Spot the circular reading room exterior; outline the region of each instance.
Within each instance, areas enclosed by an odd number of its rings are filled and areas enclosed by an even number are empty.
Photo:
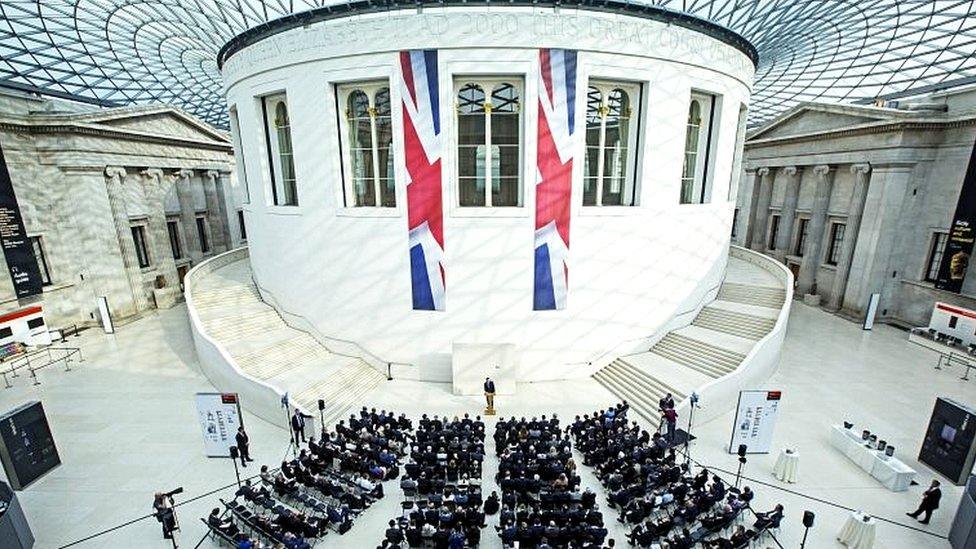
[[[729,29],[668,10],[610,2],[594,6],[544,2],[466,5],[449,3],[434,6],[331,6],[275,21],[239,35],[218,56],[225,82],[239,175],[249,192],[244,206],[252,274],[263,296],[288,320],[326,339],[354,345],[420,379],[449,380],[453,355],[472,347],[494,348],[499,360],[516,365],[518,381],[592,376],[600,359],[640,346],[680,314],[692,313],[715,297],[725,272],[748,102],[757,56],[751,45]]]

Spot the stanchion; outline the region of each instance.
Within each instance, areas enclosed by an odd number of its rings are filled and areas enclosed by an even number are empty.
[[[237,446],[231,446],[229,449],[231,458],[234,466],[235,474],[237,481],[238,488],[242,487],[241,486],[241,481],[237,461],[240,455],[239,450]]]

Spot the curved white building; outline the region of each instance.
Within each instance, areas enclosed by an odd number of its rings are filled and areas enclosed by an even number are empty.
[[[558,8],[544,2],[530,6],[376,10],[347,13],[317,10],[302,18],[281,20],[241,35],[222,50],[221,59],[240,176],[249,191],[244,208],[252,271],[260,290],[282,313],[325,338],[354,343],[381,361],[400,364],[401,373],[425,379],[448,379],[456,344],[512,345],[521,381],[590,375],[616,352],[643,344],[678,314],[695,311],[716,294],[727,260],[741,144],[756,55],[750,44],[729,30],[682,15],[647,7]]]

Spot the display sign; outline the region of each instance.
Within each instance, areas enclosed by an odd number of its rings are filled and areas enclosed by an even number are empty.
[[[15,490],[21,490],[40,477],[61,463],[41,402],[33,401],[25,404],[0,417],[0,458],[8,479]]]
[[[41,293],[43,283],[31,242],[27,235],[2,149],[0,147],[0,241],[17,299]]]
[[[971,472],[976,454],[976,410],[947,398],[938,398],[934,407],[928,428],[919,455],[919,461],[926,464],[958,485],[964,484]]]
[[[974,232],[976,221],[976,142],[974,146],[963,182],[949,234],[947,243],[943,254],[938,276],[934,286],[939,289],[959,293],[968,270],[974,243]]]
[[[235,435],[242,423],[238,395],[234,393],[196,393],[196,405],[204,439],[206,455],[210,457],[229,457],[231,447],[236,445]]]
[[[779,404],[782,396],[781,391],[768,391],[751,390],[740,391],[736,414],[729,449],[729,453],[736,453],[740,444],[746,444],[748,454],[770,453],[773,435]]]
[[[44,314],[41,306],[31,306],[0,314],[0,346],[15,342],[30,346],[51,345],[51,336],[44,319]]]

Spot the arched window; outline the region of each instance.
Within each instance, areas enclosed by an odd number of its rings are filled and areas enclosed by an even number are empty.
[[[262,104],[266,130],[266,143],[268,151],[272,189],[273,205],[298,206],[296,174],[294,164],[292,140],[290,130],[290,121],[286,97],[283,93],[263,98]]]
[[[588,206],[623,205],[631,206],[636,204],[636,153],[638,136],[632,124],[634,102],[640,100],[641,93],[639,85],[596,81],[590,84],[587,94],[586,137],[586,154],[584,162],[584,176],[583,205]]]
[[[713,138],[712,133],[712,122],[715,97],[710,95],[693,93],[690,101],[687,120],[681,186],[680,202],[684,204],[691,203],[705,203],[710,159],[710,145]]]
[[[347,138],[344,143],[343,160],[345,167],[345,181],[344,204],[358,207],[396,207],[392,141],[393,137],[390,92],[386,82],[373,82],[338,86],[337,93],[343,103]]]
[[[459,206],[485,207],[521,206],[521,137],[520,83],[514,79],[479,78],[475,80],[458,81],[456,86],[457,116],[457,155],[459,190]]]

